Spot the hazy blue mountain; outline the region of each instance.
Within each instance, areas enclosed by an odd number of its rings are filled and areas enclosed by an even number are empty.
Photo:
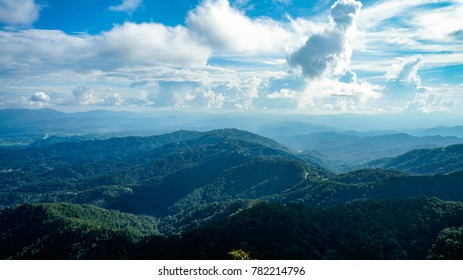
[[[318,132],[332,132],[337,130],[327,126],[312,124],[304,122],[298,121],[285,121],[287,122],[282,122],[271,124],[263,125],[257,128],[257,133],[264,136],[271,138],[287,137],[305,135]]]
[[[82,141],[78,137],[64,138],[65,140],[54,141],[54,138],[34,142],[31,146],[27,147],[11,149],[0,147],[0,169],[45,169],[52,169],[60,167],[73,165],[85,162],[86,163],[109,161],[112,163],[150,151],[169,143],[175,143],[199,137],[199,132],[178,131],[174,133],[159,136],[145,137],[133,137],[113,138],[105,140],[94,140]]]
[[[405,134],[391,134],[371,136],[359,136],[351,133],[328,132],[324,133],[314,133],[304,136],[286,137],[274,138],[292,149],[301,150],[312,150],[317,151],[325,155],[331,160],[342,162],[351,165],[359,165],[379,158],[396,156],[411,150],[423,148],[445,147],[445,146],[462,143],[463,139],[452,137],[433,136],[421,137],[416,137]]]
[[[463,145],[454,145],[442,148],[414,150],[393,158],[387,158],[381,159],[367,163],[366,166],[370,167],[400,170],[414,174],[446,174],[458,171],[463,170]]]
[[[446,136],[452,136],[456,137],[463,138],[463,126],[447,126],[441,125],[435,127],[424,129],[419,129],[409,130],[409,133],[413,135],[420,136],[431,136],[435,135]]]
[[[309,164],[328,170],[335,173],[341,173],[356,169],[356,166],[352,164],[348,164],[342,161],[333,159],[330,157],[318,151],[312,150],[307,150],[297,153],[297,155]]]
[[[0,145],[26,145],[40,139],[55,135],[75,135],[116,132],[129,129],[132,118],[136,115],[132,113],[126,112],[98,111],[94,111],[75,113],[64,113],[48,109],[33,110],[23,109],[7,109],[5,110],[0,110],[0,130],[1,134],[0,141]]]

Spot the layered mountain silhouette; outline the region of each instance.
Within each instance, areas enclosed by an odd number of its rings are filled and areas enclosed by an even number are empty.
[[[53,137],[37,141],[29,145],[0,148],[0,236],[1,258],[25,259],[32,258],[84,259],[101,258],[228,258],[230,251],[237,249],[249,251],[254,258],[367,259],[389,259],[460,258],[455,247],[448,248],[442,244],[442,237],[450,234],[460,238],[459,232],[462,225],[463,177],[460,154],[461,144],[443,148],[414,150],[397,157],[377,160],[362,166],[367,168],[339,174],[324,167],[339,163],[328,159],[320,152],[304,152],[294,151],[275,141],[246,131],[234,129],[220,129],[206,132],[181,131],[155,136],[110,138],[101,140],[84,137]],[[420,236],[417,232],[425,230],[427,234]]]

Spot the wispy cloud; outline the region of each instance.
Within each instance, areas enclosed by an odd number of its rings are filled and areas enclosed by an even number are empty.
[[[453,54],[463,55],[463,46],[458,39],[459,30],[463,30],[463,23],[460,16],[463,12],[463,2],[456,0],[413,0],[407,1],[383,0],[364,8],[358,19],[359,25],[359,39],[354,43],[354,47],[372,61],[387,58],[391,64],[397,56],[421,54],[430,66],[435,62],[437,56],[441,56],[444,64],[448,61],[446,57]],[[433,56],[433,59],[428,59],[428,56]],[[459,64],[461,59],[457,59]]]
[[[147,85],[153,81],[150,80],[139,80],[141,81],[136,81],[131,83],[130,86],[132,88],[138,87],[142,87]]]
[[[110,5],[109,10],[117,12],[124,12],[131,13],[138,9],[142,3],[142,0],[122,0],[124,1],[120,4],[115,6],[111,6]]]

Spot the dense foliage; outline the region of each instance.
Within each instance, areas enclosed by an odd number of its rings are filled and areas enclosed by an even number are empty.
[[[423,149],[411,151],[409,152],[393,158],[386,158],[373,161],[367,164],[368,167],[375,167],[399,170],[415,174],[448,174],[454,172],[463,170],[463,145],[454,145],[446,147],[433,149]]]
[[[373,200],[359,201],[336,207],[313,208],[298,204],[283,205],[279,204],[260,203],[227,218],[185,231],[182,235],[166,237],[157,235],[145,236],[151,230],[155,230],[153,220],[138,218],[129,215],[66,204],[36,205],[26,205],[0,212],[1,258],[79,259],[83,258],[116,259],[225,259],[241,257],[263,259],[388,259],[461,258],[463,214],[463,203],[424,199]],[[130,223],[126,222],[127,218],[131,219]]]
[[[26,204],[16,208],[0,210],[0,259],[81,259],[104,258],[123,258],[130,254],[126,250],[132,243],[146,235],[158,233],[156,220],[150,217],[139,216],[101,209],[96,207],[71,204],[57,203],[53,204],[33,205]]]
[[[411,168],[393,168],[405,171],[379,169],[363,169],[336,175],[322,167],[343,168],[341,162],[328,159],[320,152],[294,152],[274,141],[248,132],[234,129],[224,129],[207,132],[180,131],[157,136],[112,138],[103,140],[75,137],[68,139],[52,137],[24,147],[0,147],[0,254],[0,258],[27,259],[157,258],[176,259],[234,258],[281,259],[414,259],[435,258],[440,259],[461,258],[463,215],[463,172],[435,175],[444,171],[458,170],[460,145],[438,150],[415,151],[402,156]],[[419,176],[409,174],[423,167],[430,174]]]
[[[435,199],[400,199],[378,201],[370,200],[351,203],[341,206],[322,208],[312,208],[297,204],[284,206],[264,203],[235,215],[229,219],[187,232],[181,238],[173,237],[168,240],[166,251],[153,249],[158,248],[156,240],[143,245],[154,250],[141,258],[178,258],[182,259],[211,258],[225,259],[230,251],[240,249],[250,253],[252,258],[263,259],[421,259],[434,256],[427,253],[431,248],[438,253],[443,233],[438,233],[445,228],[463,225],[463,204],[446,202]],[[461,241],[461,232],[456,238]],[[453,247],[455,253],[460,247]],[[437,237],[437,245],[433,245]]]

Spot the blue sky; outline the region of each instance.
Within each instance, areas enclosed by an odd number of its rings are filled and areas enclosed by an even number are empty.
[[[463,113],[463,0],[457,0],[367,0],[307,1],[303,0],[0,0],[0,108],[52,108],[64,111],[89,110],[97,108],[135,110],[166,108],[205,110],[272,110],[316,114],[331,113],[434,112]]]

